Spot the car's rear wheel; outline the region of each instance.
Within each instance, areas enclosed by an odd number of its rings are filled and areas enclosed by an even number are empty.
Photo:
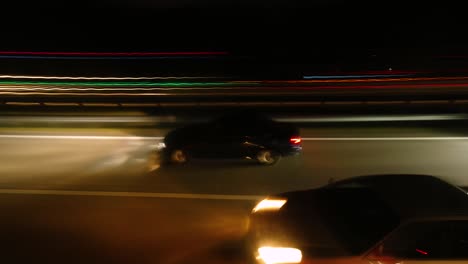
[[[171,151],[170,158],[171,163],[178,164],[183,164],[187,162],[188,160],[188,156],[186,151],[182,149],[173,149],[175,150]]]
[[[258,162],[263,165],[273,165],[277,163],[281,158],[281,155],[278,153],[274,151],[266,149],[263,149],[258,152],[256,157]]]

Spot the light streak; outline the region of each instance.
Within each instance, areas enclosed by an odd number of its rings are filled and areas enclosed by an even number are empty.
[[[143,60],[166,59],[191,59],[195,58],[200,59],[206,59],[217,58],[210,56],[172,56],[174,57],[166,56],[144,56],[146,57],[138,56],[130,57],[116,56],[110,57],[112,56],[93,57],[85,56],[87,57],[81,56],[75,56],[77,57],[69,56],[42,56],[20,55],[14,55],[16,56],[8,55],[0,55],[0,58],[9,59],[51,59],[56,60],[54,59],[61,60]]]
[[[53,94],[45,92],[0,92],[0,95],[31,95],[42,96],[40,95],[49,96],[53,95],[56,96],[106,96],[110,97],[115,96],[170,96],[173,94],[165,93],[53,93]],[[188,97],[192,94],[187,94]]]
[[[159,87],[172,86],[182,86],[180,87],[189,86],[233,86],[238,84],[231,82],[62,82],[64,81],[58,82],[36,81],[12,81],[8,80],[6,81],[0,81],[0,85],[39,85],[62,86],[155,86]],[[252,83],[250,84],[254,85],[257,83]]]
[[[283,80],[275,81],[263,80],[233,81],[225,82],[223,83],[236,84],[258,85],[265,84],[273,84],[277,85],[288,84],[300,84],[323,83],[357,83],[364,82],[368,83],[375,82],[411,82],[434,81],[463,81],[468,80],[468,77],[414,77],[410,78],[377,78],[355,79],[329,79],[307,80]],[[173,76],[169,76],[165,77],[159,76],[124,77],[89,77],[79,76],[75,77],[71,76],[40,76],[18,75],[0,75],[0,79],[15,80],[14,82],[21,84],[21,83],[28,84],[34,83],[35,84],[42,84],[38,82],[17,80],[15,79],[42,80],[82,80],[87,81],[100,80],[105,81],[110,80],[123,81],[127,80],[131,81],[144,80],[179,80],[202,79],[221,79],[229,77],[209,76],[179,76],[181,77]],[[173,84],[175,85],[179,82],[164,82],[163,84]],[[199,83],[198,82],[194,84],[209,84],[211,82]],[[74,84],[77,82],[70,82],[70,84]],[[57,82],[49,82],[53,84]],[[187,83],[188,82],[182,83],[182,85]]]
[[[149,86],[141,87],[131,87],[131,88],[123,86],[110,87],[106,86],[97,87],[83,86],[58,86],[36,85],[0,85],[0,91],[65,91],[180,91],[203,90],[222,90],[226,91],[231,90],[252,90],[252,87],[220,87],[216,86],[200,87],[147,87]]]
[[[304,79],[336,79],[353,78],[351,79],[358,78],[364,78],[368,77],[372,78],[389,77],[401,77],[410,76],[407,74],[379,74],[381,75],[376,74],[376,75],[371,74],[369,75],[328,75],[322,76],[318,75],[312,76],[303,76]]]
[[[255,86],[267,89],[277,90],[280,89],[287,91],[288,90],[303,90],[326,89],[406,89],[429,88],[449,88],[468,87],[468,83],[432,83],[426,84],[422,83],[382,84],[374,85],[370,84],[362,85],[345,85],[347,84],[333,86],[329,85],[323,86],[279,86],[281,85],[269,86],[261,85],[261,83],[255,82],[245,82],[241,83],[237,82],[65,82],[29,81],[0,81],[0,86],[7,87],[54,87],[58,86],[77,87],[83,86],[88,87],[92,86],[97,87],[181,87],[204,87],[208,88],[219,87],[228,87],[238,89],[252,89],[248,86]],[[239,87],[239,84],[245,85]]]
[[[101,191],[84,191],[62,190],[46,190],[24,189],[0,189],[0,194],[32,195],[45,195],[52,196],[50,195],[65,196],[88,196],[111,197],[129,197],[152,198],[182,199],[193,199],[216,200],[230,200],[253,201],[257,200],[262,196],[254,195],[238,195],[234,194],[230,195],[216,194],[208,194],[186,193],[163,193],[141,192],[123,192]]]
[[[224,55],[228,55],[228,53],[224,51],[209,51],[187,52],[59,52],[37,51],[0,51],[0,55],[27,56],[89,56],[140,56],[144,57],[145,56],[207,56]]]
[[[258,83],[269,84],[267,83],[277,84],[284,83],[297,84],[320,83],[344,83],[367,82],[395,82],[418,81],[451,81],[464,80],[468,80],[468,77],[413,77],[411,78],[381,78],[375,79],[377,78],[355,79],[333,79],[327,80],[329,79],[307,80],[292,80],[270,81],[266,80],[262,81],[257,81]],[[235,81],[239,83],[246,82],[251,82],[249,81]]]
[[[45,86],[39,87],[30,87],[26,86],[18,87],[0,87],[0,91],[47,91],[51,92],[58,91],[78,91],[76,92],[85,91],[177,91],[200,90],[229,90],[232,88],[222,87],[213,87],[201,88],[203,87],[195,88],[152,88],[148,87],[138,88],[133,88],[129,89],[124,87],[118,88],[89,88],[73,87],[69,88],[55,87],[49,87]]]
[[[28,139],[47,139],[54,140],[63,139],[104,140],[145,140],[149,141],[156,140],[161,140],[165,137],[161,136],[156,136],[152,137],[144,136],[139,137],[137,136],[100,136],[68,135],[14,135],[0,134],[0,138],[4,138],[9,139],[9,138]],[[307,137],[302,139],[305,141],[463,141],[468,140],[468,137],[372,137],[366,138],[354,137],[342,138],[338,137],[334,138],[309,138]]]
[[[158,76],[152,77],[83,77],[61,76],[40,76],[18,75],[0,75],[0,79],[36,79],[59,80],[167,80],[176,79],[174,80],[181,79],[218,79],[224,77],[206,76],[208,77],[192,76],[172,76],[162,77]]]

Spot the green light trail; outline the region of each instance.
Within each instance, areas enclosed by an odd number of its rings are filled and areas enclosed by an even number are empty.
[[[194,87],[227,86],[238,86],[238,83],[228,82],[94,82],[60,82],[38,81],[0,81],[0,85],[33,85],[56,86],[94,86],[129,87],[129,86],[136,87],[146,86],[157,87]],[[241,83],[244,85],[258,85],[254,82],[248,82],[246,83]]]

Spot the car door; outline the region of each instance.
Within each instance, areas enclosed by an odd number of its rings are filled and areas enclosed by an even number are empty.
[[[394,264],[455,264],[468,263],[468,220],[445,220],[443,221],[424,221],[411,223],[400,228],[386,239],[386,240],[374,249],[366,258],[369,263]]]
[[[203,144],[198,147],[198,152],[200,157],[213,159],[232,158],[242,157],[242,145],[245,140],[242,131],[242,127],[237,126],[237,124],[233,123],[214,123],[209,131],[209,134],[207,134]]]
[[[198,124],[197,126],[191,127],[188,131],[184,133],[180,140],[185,143],[180,147],[187,152],[191,158],[203,158],[212,156],[211,151],[211,142],[216,141],[213,137],[216,135],[212,129],[209,124]]]
[[[213,123],[213,133],[214,133],[209,142],[209,152],[213,158],[236,158],[251,157],[258,152],[259,147],[263,146],[265,125],[265,122],[254,118],[242,117],[237,116],[236,119],[223,119],[222,121]]]

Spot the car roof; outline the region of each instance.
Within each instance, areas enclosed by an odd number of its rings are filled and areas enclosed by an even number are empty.
[[[435,181],[449,183],[440,179],[440,178],[432,175],[418,174],[376,174],[374,175],[362,175],[344,179],[337,181],[333,182],[326,186],[336,186],[345,184],[353,182],[366,182],[385,183],[392,182],[405,183],[406,185],[411,184],[415,184],[413,183],[419,184],[423,181]]]
[[[371,190],[390,206],[399,216],[402,220],[407,219],[425,217],[440,217],[448,215],[468,216],[468,194],[463,190],[436,177],[428,175],[400,174],[389,174],[385,175],[376,175],[360,176],[338,181],[316,189],[306,191],[302,191],[302,195],[312,192],[332,192],[341,189],[353,189],[357,192],[364,190]],[[294,197],[297,192],[284,194],[288,197]]]

